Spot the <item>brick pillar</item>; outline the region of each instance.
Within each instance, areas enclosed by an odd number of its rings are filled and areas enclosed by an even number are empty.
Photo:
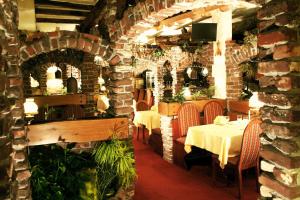
[[[0,69],[1,81],[0,87],[2,91],[1,94],[0,118],[1,122],[0,139],[0,158],[0,199],[4,199],[8,198],[13,199],[30,199],[30,173],[28,169],[28,161],[26,151],[26,141],[24,125],[24,115],[23,104],[24,100],[23,93],[23,86],[22,75],[19,64],[19,49],[20,45],[18,35],[18,19],[17,0],[12,0],[10,1],[5,1],[0,6],[0,11],[1,37],[0,36],[2,53],[1,60],[5,60],[1,65]],[[20,131],[19,135],[14,131]],[[7,187],[10,183],[10,187],[9,191]]]
[[[260,22],[258,27],[260,32],[258,39],[258,43],[260,60],[258,68],[258,73],[263,75],[260,79],[260,83],[261,91],[259,95],[260,100],[266,104],[260,111],[263,122],[262,126],[263,132],[261,139],[261,149],[260,154],[262,158],[261,165],[262,172],[259,178],[259,182],[263,185],[260,188],[260,194],[262,199],[300,199],[300,126],[299,122],[300,118],[299,106],[300,100],[299,95],[300,81],[299,77],[300,73],[300,55],[299,36],[297,39],[297,30],[299,33],[299,21],[294,21],[299,18],[299,13],[295,10],[299,9],[300,5],[298,0],[272,0],[262,6],[257,15]],[[295,14],[298,13],[298,18]]]
[[[94,95],[98,93],[95,86],[95,85],[99,84],[97,82],[99,74],[97,67],[94,63],[94,55],[86,54],[85,53],[83,62],[81,68],[81,78],[82,84],[81,89],[82,87],[82,93],[87,95],[87,103],[84,107],[84,111],[86,116],[93,116],[94,112],[95,112],[94,108],[95,106],[94,99]]]
[[[132,66],[128,65],[118,64],[120,65],[112,66],[111,69],[112,71],[110,75],[110,81],[108,84],[108,88],[109,94],[110,104],[114,109],[115,115],[118,116],[127,116],[129,117],[133,111],[132,105],[133,103],[133,93],[132,95],[133,89],[132,83],[133,77]],[[130,126],[129,128],[131,136],[132,134],[132,124],[130,121]]]

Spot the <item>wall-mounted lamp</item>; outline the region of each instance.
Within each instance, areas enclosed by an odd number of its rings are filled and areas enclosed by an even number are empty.
[[[34,98],[26,98],[26,100],[24,104],[23,103],[24,108],[24,112],[26,116],[26,117],[28,120],[28,125],[29,125],[34,116],[34,115],[38,114],[38,107],[36,103],[34,102]]]

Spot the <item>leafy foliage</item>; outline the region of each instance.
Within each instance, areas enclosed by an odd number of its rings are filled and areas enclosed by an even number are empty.
[[[240,69],[242,73],[243,77],[243,82],[244,88],[243,90],[240,98],[243,99],[249,99],[252,95],[252,91],[258,91],[259,89],[259,84],[257,80],[256,79],[257,69],[258,67],[256,62],[245,62],[240,65]]]
[[[30,162],[32,175],[31,178],[31,183],[33,187],[32,191],[32,195],[33,199],[54,200],[61,200],[65,199],[80,200],[85,198],[80,196],[80,190],[86,190],[85,183],[91,179],[92,174],[85,169],[90,169],[95,168],[95,163],[90,153],[82,153],[78,154],[71,151],[75,144],[70,144],[64,149],[59,146],[55,145],[41,146],[37,146],[30,149],[30,154],[29,158]]]
[[[120,187],[127,188],[132,185],[136,177],[136,173],[134,165],[135,163],[132,147],[131,148],[128,141],[123,140],[119,140],[115,138],[115,132],[111,140],[98,143],[93,153],[95,157],[95,161],[97,162],[97,183],[98,199],[106,199],[114,195]]]
[[[164,102],[170,103],[174,102],[183,103],[185,101],[184,92],[182,89],[181,91],[177,93],[171,97],[165,97],[161,100]]]
[[[215,87],[213,86],[208,87],[210,88],[204,88],[197,91],[198,92],[193,93],[192,98],[193,100],[197,100],[197,99],[205,97],[212,98],[212,96],[213,96],[215,92]]]
[[[249,45],[256,47],[257,43],[257,35],[252,33],[248,31],[245,31],[244,34],[244,44]]]

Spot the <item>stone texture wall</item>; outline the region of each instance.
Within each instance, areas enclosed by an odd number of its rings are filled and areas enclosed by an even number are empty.
[[[260,61],[258,68],[258,73],[262,74],[260,82],[261,91],[259,95],[260,100],[264,102],[265,106],[260,111],[263,122],[262,126],[263,132],[261,139],[261,149],[260,154],[262,158],[261,165],[262,172],[259,181],[262,185],[260,189],[261,198],[280,199],[296,199],[300,198],[300,131],[300,115],[299,111],[300,95],[299,83],[300,67],[299,59],[300,55],[299,37],[296,36],[299,31],[299,11],[300,5],[298,0],[273,0],[268,2],[262,1],[263,6],[258,12],[257,16],[260,21],[259,26],[260,33],[258,37],[258,41]]]
[[[28,162],[26,152],[26,132],[24,127],[23,112],[23,90],[22,75],[19,66],[19,46],[20,46],[17,27],[18,21],[17,0],[4,0],[0,5],[0,33],[1,37],[0,76],[0,126],[1,124],[0,134],[0,199],[4,199],[8,198],[13,199],[30,199],[30,186],[29,181],[30,173],[28,170]]]

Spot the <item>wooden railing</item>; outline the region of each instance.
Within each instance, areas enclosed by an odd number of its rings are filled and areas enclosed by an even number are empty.
[[[30,125],[27,133],[27,137],[29,141],[29,146],[50,144],[62,142],[75,142],[79,143],[83,142],[100,141],[107,140],[111,138],[114,133],[117,138],[120,139],[128,138],[129,133],[128,128],[128,118],[114,118],[110,119],[103,119],[83,120],[65,121],[45,123],[43,124]]]

